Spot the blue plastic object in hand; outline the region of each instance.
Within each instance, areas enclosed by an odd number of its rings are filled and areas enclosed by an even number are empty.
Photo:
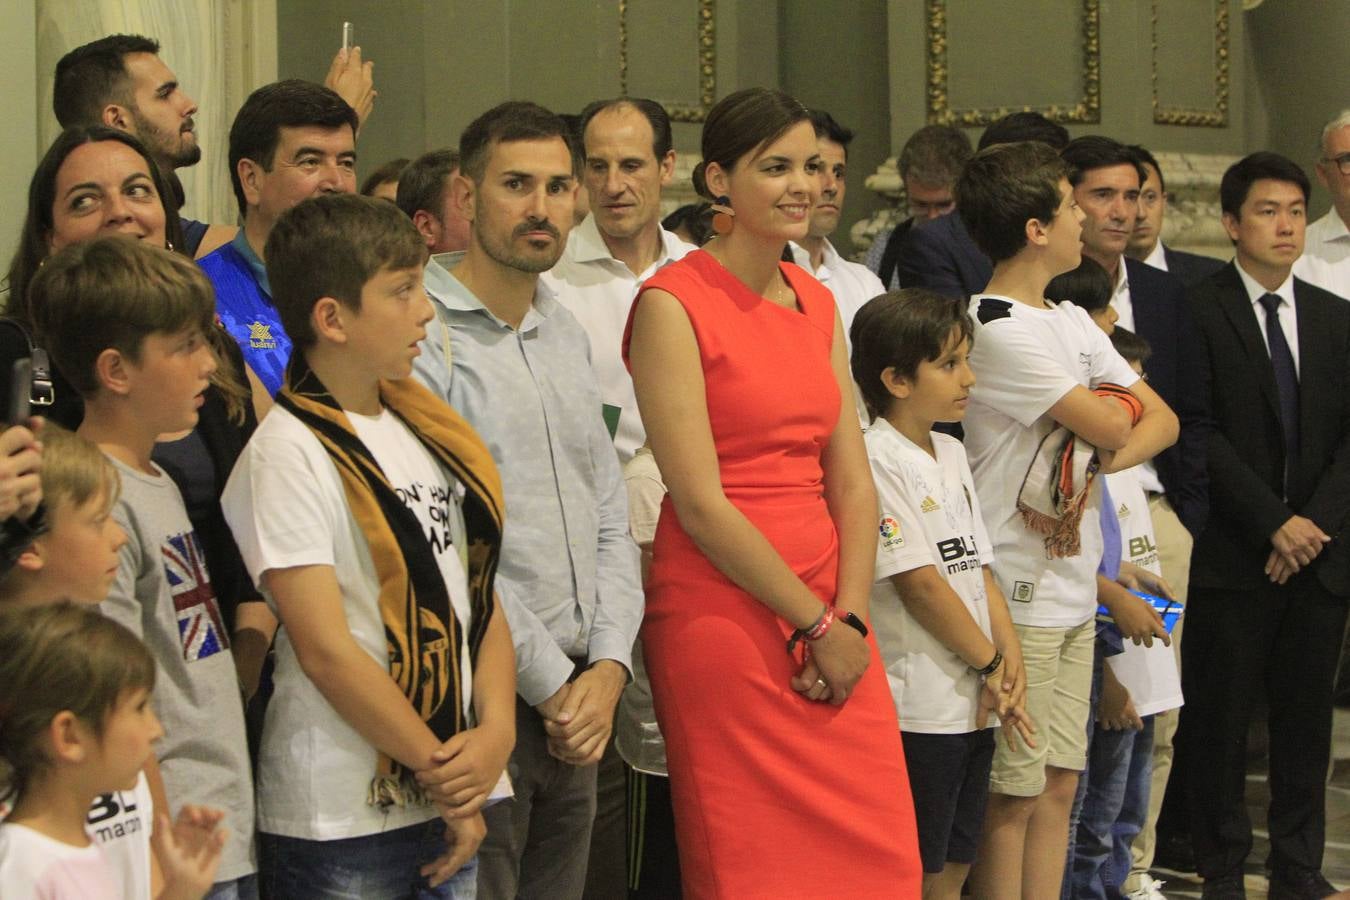
[[[1157,596],[1138,591],[1130,590],[1131,593],[1149,602],[1158,613],[1162,619],[1166,631],[1169,635],[1184,611],[1184,605],[1178,601]],[[1097,611],[1097,620],[1102,621],[1113,621],[1109,610],[1102,604]]]

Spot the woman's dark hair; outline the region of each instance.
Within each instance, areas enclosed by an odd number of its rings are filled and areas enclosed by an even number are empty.
[[[850,330],[852,353],[850,369],[872,419],[886,414],[894,398],[881,380],[882,373],[890,367],[900,376],[914,378],[922,361],[936,361],[954,341],[974,341],[973,324],[967,313],[964,300],[957,300],[924,288],[908,288],[876,296],[863,305],[855,315]]]
[[[677,232],[682,226],[692,238],[695,246],[701,246],[714,236],[711,226],[711,205],[705,202],[694,204],[686,204],[676,209],[663,219],[661,225],[666,231]]]
[[[799,122],[811,122],[810,113],[800,102],[783,92],[765,88],[747,88],[726,96],[710,110],[704,124],[701,142],[702,160],[695,168],[692,177],[696,192],[710,200],[715,200],[706,183],[705,176],[707,164],[715,162],[728,173],[742,157],[776,140]]]
[[[1083,256],[1079,266],[1075,269],[1062,273],[1051,280],[1045,288],[1045,298],[1054,301],[1067,301],[1082,308],[1090,314],[1102,311],[1110,304],[1114,288],[1111,278],[1104,268],[1093,259]]]
[[[103,125],[71,127],[57,137],[38,164],[30,183],[26,216],[16,251],[11,261],[7,277],[10,294],[5,314],[27,323],[31,322],[27,307],[28,286],[49,253],[49,242],[54,225],[53,216],[58,172],[68,156],[77,148],[86,144],[113,141],[127,145],[144,159],[164,211],[166,240],[177,250],[184,247],[179,217],[170,186],[139,140],[125,132]]]

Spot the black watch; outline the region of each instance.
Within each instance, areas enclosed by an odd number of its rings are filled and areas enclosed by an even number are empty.
[[[862,637],[866,638],[869,632],[867,625],[854,612],[847,612],[837,617],[850,626],[859,632]]]

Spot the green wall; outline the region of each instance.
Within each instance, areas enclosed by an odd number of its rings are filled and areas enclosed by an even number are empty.
[[[1350,31],[1350,0],[1271,0],[1245,14],[1236,0],[945,0],[947,98],[953,109],[1019,104],[1072,106],[1082,95],[1084,9],[1097,8],[1101,121],[1069,126],[1072,134],[1104,133],[1160,151],[1234,154],[1269,145],[1310,166],[1317,132],[1334,110],[1350,101],[1335,73]],[[335,49],[343,19],[356,23],[358,41],[375,64],[380,99],[360,145],[362,174],[387,159],[457,142],[459,131],[478,113],[503,99],[533,99],[562,112],[577,112],[587,101],[619,93],[619,0],[277,0],[281,77],[323,72]],[[847,226],[883,202],[863,187],[863,180],[927,120],[930,0],[715,0],[717,97],[749,85],[779,85],[808,104],[824,107],[858,133],[850,155],[849,196],[838,242],[848,250]],[[629,91],[662,101],[698,102],[698,0],[628,0]],[[1218,9],[1226,10],[1227,118],[1221,127],[1155,123],[1152,102],[1155,88],[1164,107],[1215,108]],[[697,152],[699,125],[676,124],[676,150]]]
[[[1262,147],[1280,152],[1306,168],[1314,186],[1312,216],[1321,216],[1331,203],[1312,169],[1320,153],[1319,139],[1324,125],[1350,104],[1350,77],[1345,70],[1350,30],[1350,3],[1343,0],[1268,0],[1248,14],[1252,83],[1258,106],[1263,112],[1263,131],[1253,136],[1252,149]]]

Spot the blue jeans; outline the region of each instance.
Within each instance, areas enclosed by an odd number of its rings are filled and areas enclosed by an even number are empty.
[[[1095,655],[1089,733],[1088,767],[1081,776],[1070,819],[1069,863],[1060,896],[1066,900],[1114,900],[1123,896],[1120,889],[1131,869],[1130,845],[1146,821],[1150,787],[1154,716],[1143,717],[1143,730],[1110,731],[1095,726],[1095,717],[1100,700],[1103,662],[1100,645]]]
[[[1122,888],[1133,867],[1131,846],[1134,839],[1140,834],[1147,820],[1151,796],[1154,729],[1155,715],[1143,716],[1144,728],[1134,733],[1134,745],[1129,758],[1129,767],[1120,812],[1112,828],[1113,839],[1111,853],[1103,869],[1103,879],[1107,887],[1109,897],[1122,897]]]
[[[474,857],[448,881],[433,889],[419,873],[420,867],[444,854],[446,847],[444,822],[438,820],[373,835],[326,841],[310,840],[260,833],[263,879],[269,897],[291,900],[475,900],[478,862]]]
[[[216,882],[205,896],[203,900],[259,900],[258,875],[248,875],[226,882]]]

